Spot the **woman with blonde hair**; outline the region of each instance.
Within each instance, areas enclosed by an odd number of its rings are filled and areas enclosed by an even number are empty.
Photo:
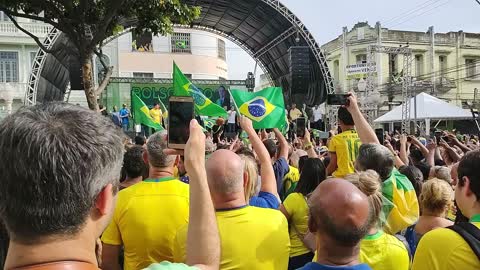
[[[374,270],[385,270],[389,269],[404,270],[408,270],[410,262],[408,251],[404,243],[394,236],[384,233],[381,229],[385,217],[382,217],[383,198],[382,191],[382,184],[379,176],[374,170],[367,170],[367,171],[349,175],[344,178],[359,188],[369,199],[372,215],[369,234],[361,241],[360,248],[360,261],[369,265]]]
[[[450,184],[443,180],[437,179],[431,179],[423,184],[421,194],[419,198],[419,204],[421,211],[421,215],[418,221],[414,227],[414,230],[416,238],[416,243],[417,245],[423,235],[432,230],[438,228],[444,228],[453,225],[454,223],[446,218],[449,210],[453,206],[454,192]]]

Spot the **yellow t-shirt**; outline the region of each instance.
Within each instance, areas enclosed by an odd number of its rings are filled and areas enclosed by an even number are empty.
[[[361,241],[360,250],[360,261],[369,265],[374,270],[389,270],[393,269],[398,270],[408,270],[410,262],[409,256],[405,244],[395,237],[380,230],[377,234],[367,236]]]
[[[295,120],[303,115],[301,111],[297,108],[293,109],[291,109],[290,112],[290,117],[292,121],[296,121]]]
[[[425,269],[432,270],[476,270],[480,269],[480,262],[466,241],[457,233],[452,230],[444,228],[438,228],[427,233],[422,237],[416,250],[412,270],[421,270]],[[480,220],[473,220],[473,224],[480,229]]]
[[[359,149],[361,145],[361,142],[356,131],[354,130],[347,130],[337,135],[332,138],[329,144],[329,151],[336,154],[337,160],[337,168],[333,175],[335,177],[341,178],[347,175],[355,172],[354,163],[358,155]]]
[[[395,237],[386,233],[380,231],[374,235],[366,236],[360,243],[360,247],[359,262],[367,264],[374,270],[408,270],[409,268],[410,261],[407,249],[403,243]],[[316,262],[317,258],[317,254],[315,251],[315,255],[312,261]]]
[[[173,252],[172,248],[176,230],[188,223],[189,195],[189,189],[188,185],[172,177],[155,180],[146,180],[119,192],[116,206],[112,221],[103,234],[102,239],[103,243],[113,245],[123,245],[125,258],[124,269],[129,270],[143,269],[153,263],[165,261],[173,261]]]
[[[238,209],[216,212],[221,241],[221,262],[220,269],[234,269],[243,270],[259,269],[266,270],[287,269],[289,257],[289,252],[290,246],[287,221],[284,215],[278,210],[268,209],[247,206]],[[185,258],[187,233],[188,226],[184,226],[178,230],[174,246],[174,257],[176,262],[184,262]]]
[[[290,217],[289,224],[290,241],[291,245],[290,253],[290,257],[293,257],[305,254],[310,252],[310,250],[304,246],[302,239],[308,232],[308,206],[306,200],[302,194],[296,192],[291,194],[284,200],[283,204]],[[296,230],[298,230],[299,236]]]
[[[150,115],[153,119],[156,122],[162,124],[162,113],[161,109],[157,109],[153,108],[150,111]]]
[[[286,198],[287,196],[293,192],[299,180],[300,176],[299,170],[293,166],[289,166],[289,171],[285,176],[283,180],[283,197],[282,199]]]

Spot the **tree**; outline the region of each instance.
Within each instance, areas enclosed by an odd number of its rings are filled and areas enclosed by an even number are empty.
[[[58,50],[47,50],[39,38],[25,29],[17,22],[17,18],[25,18],[40,21],[51,25],[65,34],[70,40],[76,49],[75,53],[82,66],[83,82],[88,105],[91,110],[98,110],[97,96],[106,88],[113,71],[113,67],[107,65],[103,60],[101,50],[105,39],[123,30],[124,25],[132,24],[136,27],[135,31],[139,34],[148,33],[164,35],[173,32],[173,24],[189,24],[200,15],[200,7],[190,7],[178,0],[48,0],[0,0],[0,10],[6,14],[19,30],[32,37],[43,51],[54,54]],[[92,58],[96,54],[106,72],[104,77],[98,88],[94,90],[93,77],[93,69]]]

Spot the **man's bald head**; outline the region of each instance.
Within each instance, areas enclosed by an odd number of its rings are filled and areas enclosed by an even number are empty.
[[[227,150],[218,150],[212,154],[206,163],[206,169],[209,186],[212,193],[221,194],[229,194],[243,191],[244,162],[242,160],[238,155],[231,151]]]
[[[311,231],[327,236],[336,243],[341,246],[356,246],[364,236],[368,233],[371,217],[372,216],[369,203],[367,196],[351,183],[342,179],[329,179],[322,182],[314,191],[308,202],[311,215],[309,225]]]

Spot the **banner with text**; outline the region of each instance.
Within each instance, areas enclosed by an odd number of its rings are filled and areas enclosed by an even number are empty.
[[[131,90],[132,94],[138,95],[149,108],[152,108],[159,98],[168,108],[168,100],[170,96],[173,96],[174,89],[172,84],[145,84],[131,83]],[[228,91],[230,86],[216,85],[196,85],[203,93],[205,96],[220,106],[230,108],[230,97]]]
[[[347,79],[351,79],[366,78],[368,74],[369,69],[369,65],[366,63],[359,63],[355,64],[346,66]],[[371,63],[370,66],[372,66],[376,75],[377,70],[376,63]]]

